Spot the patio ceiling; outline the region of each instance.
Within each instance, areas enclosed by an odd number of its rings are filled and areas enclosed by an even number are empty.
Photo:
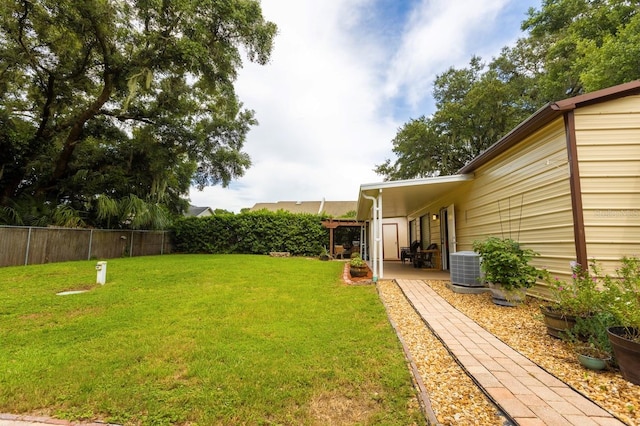
[[[458,174],[445,176],[367,184],[361,184],[357,207],[357,220],[366,220],[371,218],[371,209],[373,201],[364,197],[364,195],[375,197],[382,193],[382,218],[399,217],[406,217],[420,209],[430,202],[439,198],[464,183],[473,179],[473,174]]]

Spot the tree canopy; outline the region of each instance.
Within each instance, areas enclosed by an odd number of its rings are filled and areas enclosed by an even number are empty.
[[[269,61],[277,26],[263,18],[259,0],[83,0],[6,0],[0,12],[0,223],[29,223],[32,215],[47,223],[99,226],[160,227],[170,215],[181,213],[187,205],[186,196],[191,183],[201,188],[217,184],[228,185],[231,180],[242,175],[252,162],[242,149],[248,131],[256,122],[253,111],[243,108],[233,86],[244,57],[263,65]]]
[[[520,122],[547,103],[640,78],[640,0],[543,0],[540,9],[530,8],[521,28],[528,34],[513,45],[504,47],[499,55],[486,65],[479,57],[472,57],[467,67],[458,69],[452,67],[436,77],[432,88],[437,110],[431,116],[412,119],[399,128],[392,142],[396,161],[387,160],[373,169],[387,180],[407,179],[452,174],[497,141]]]

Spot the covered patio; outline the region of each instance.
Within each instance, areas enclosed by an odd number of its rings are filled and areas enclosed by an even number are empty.
[[[401,269],[396,271],[393,263],[384,260],[383,249],[382,226],[383,219],[401,217],[408,218],[417,215],[422,208],[475,178],[472,174],[459,174],[455,175],[367,184],[361,185],[358,199],[356,220],[368,222],[370,244],[366,248],[375,280],[389,278],[388,272],[405,272]],[[446,274],[448,280],[449,274],[447,269],[449,253],[456,251],[455,228],[453,217],[453,211],[450,216],[434,217],[434,220],[440,220],[445,231],[437,243],[441,250],[443,270],[438,274]],[[438,273],[438,271],[426,271],[418,269],[414,271],[406,271],[407,274],[419,274],[419,278],[423,279],[427,273]],[[384,271],[387,266],[392,267],[391,271]],[[441,206],[446,214],[447,206]],[[414,238],[410,231],[409,238]],[[405,265],[409,269],[416,269]]]

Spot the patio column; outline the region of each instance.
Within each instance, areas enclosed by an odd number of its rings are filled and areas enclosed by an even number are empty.
[[[378,235],[379,264],[379,278],[384,278],[383,248],[383,234],[382,205],[383,199],[382,194],[382,190],[381,188],[378,197],[378,224],[379,228]]]
[[[372,212],[373,220],[372,224],[373,238],[372,268],[373,276],[373,281],[377,282],[378,278],[383,278],[382,239],[382,189],[379,189],[378,196],[376,197],[370,196],[363,194],[364,197],[372,201]]]

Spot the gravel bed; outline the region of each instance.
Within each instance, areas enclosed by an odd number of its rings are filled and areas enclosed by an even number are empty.
[[[393,281],[379,281],[377,285],[379,293],[387,309],[389,317],[395,324],[396,328],[401,335],[416,365],[428,394],[432,408],[439,422],[444,425],[503,425],[505,419],[498,416],[496,408],[453,359],[443,345],[431,332],[408,302],[399,288]]]
[[[514,308],[501,307],[493,304],[489,293],[477,295],[455,293],[446,287],[446,283],[441,281],[427,281],[429,285],[444,299],[507,344],[552,374],[592,400],[631,426],[640,426],[640,387],[623,379],[617,370],[597,372],[586,369],[579,364],[575,355],[565,343],[548,335],[539,308],[543,301],[528,297],[526,303]],[[380,295],[385,304],[392,319],[409,349],[427,388],[432,408],[442,425],[468,424],[473,425],[504,425],[504,419],[498,415],[495,407],[456,363],[439,341],[424,324],[393,281],[379,281],[378,286]]]

